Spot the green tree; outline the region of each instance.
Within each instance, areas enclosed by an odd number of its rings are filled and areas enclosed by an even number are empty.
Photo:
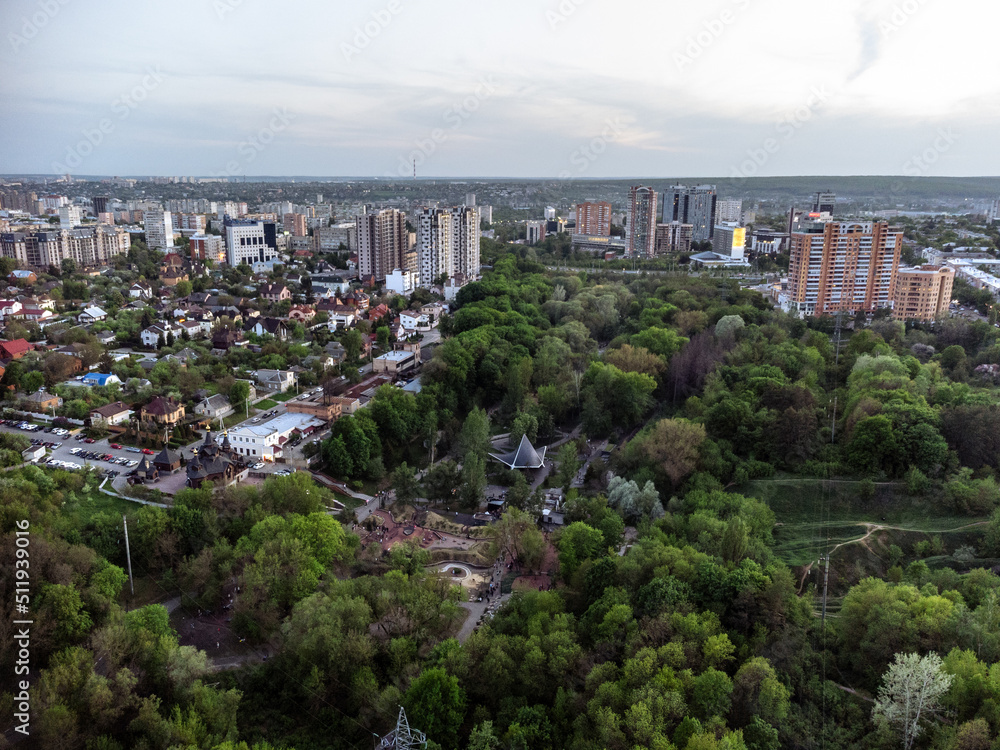
[[[408,466],[404,460],[392,473],[391,478],[392,486],[395,492],[396,498],[399,502],[406,504],[410,503],[419,496],[420,484],[416,478],[415,469]]]
[[[557,474],[557,481],[564,491],[568,493],[571,484],[579,469],[579,463],[576,444],[571,441],[562,446],[557,454],[557,462],[559,467]]]
[[[22,375],[20,381],[21,389],[28,394],[33,394],[42,388],[45,383],[45,379],[43,373],[37,370],[31,370]]]
[[[237,413],[242,413],[246,407],[246,403],[249,398],[250,393],[249,382],[242,380],[236,380],[230,388],[228,395],[230,403]]]
[[[466,701],[465,691],[459,686],[457,677],[448,675],[444,669],[433,668],[424,671],[417,679],[412,682],[403,699],[408,718],[412,726],[419,727],[427,734],[428,738],[437,742],[445,748],[458,748],[458,731],[464,718]]]

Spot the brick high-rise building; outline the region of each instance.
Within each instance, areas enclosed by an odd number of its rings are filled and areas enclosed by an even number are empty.
[[[954,269],[947,266],[924,265],[916,268],[901,268],[897,270],[894,288],[892,293],[893,307],[893,318],[900,320],[932,321],[949,310],[955,275]]]
[[[661,223],[656,225],[655,252],[656,256],[679,253],[690,253],[691,249],[693,230],[693,226],[689,224],[683,224],[678,221],[665,224]]]
[[[602,201],[588,201],[577,205],[576,210],[576,234],[592,236],[611,236],[611,203]]]
[[[630,195],[630,204],[627,231],[627,245],[626,254],[630,257],[648,258],[655,256],[655,241],[657,218],[657,192],[651,187],[636,186],[631,188]]]
[[[362,277],[374,276],[377,281],[383,281],[393,270],[406,268],[409,242],[405,216],[401,211],[394,209],[386,209],[376,213],[363,213],[356,218],[359,269]]]
[[[287,213],[283,215],[283,225],[284,231],[294,236],[301,237],[308,236],[306,216],[298,213]]]
[[[903,232],[883,222],[857,221],[818,221],[805,224],[800,230],[791,234],[791,253],[788,288],[793,305],[801,314],[821,316],[842,312],[870,312],[890,306],[901,249]]]

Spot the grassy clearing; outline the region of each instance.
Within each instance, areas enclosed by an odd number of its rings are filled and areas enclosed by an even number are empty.
[[[777,523],[774,530],[775,550],[779,557],[789,565],[804,565],[816,560],[834,546],[862,538],[867,531],[866,523],[899,528],[901,533],[911,532],[921,538],[931,534],[954,535],[948,541],[950,547],[958,537],[969,533],[962,528],[986,519],[955,514],[940,495],[913,497],[906,494],[903,483],[881,483],[876,485],[873,498],[863,498],[862,482],[846,480],[795,479],[755,480],[740,489],[744,494],[764,500],[775,513]],[[857,551],[857,545],[840,549]],[[872,538],[871,544],[878,546],[878,538]]]
[[[63,514],[67,517],[72,519],[75,527],[79,528],[85,526],[95,514],[103,512],[111,512],[119,516],[134,513],[140,506],[134,503],[115,497],[107,495],[95,489],[95,490],[68,493],[62,509]]]
[[[265,399],[257,403],[253,406],[258,410],[268,411],[277,407],[279,402],[269,399]]]
[[[275,394],[271,394],[268,398],[273,401],[280,402],[285,402],[292,399],[297,395],[293,392],[286,392],[288,393]]]

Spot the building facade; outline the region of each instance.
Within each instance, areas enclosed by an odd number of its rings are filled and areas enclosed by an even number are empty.
[[[916,268],[901,268],[897,270],[893,294],[893,318],[900,320],[932,321],[949,310],[956,270],[947,266],[924,265]]]
[[[0,254],[18,261],[21,265],[32,268],[46,269],[50,266],[59,267],[64,259],[72,259],[81,267],[92,267],[106,265],[116,256],[127,253],[131,244],[129,233],[124,229],[106,225],[100,225],[70,230],[52,230],[25,232],[9,232],[0,234]]]
[[[174,233],[172,215],[169,211],[158,210],[154,211],[145,211],[143,217],[147,248],[151,249],[166,250],[174,247]]]
[[[440,277],[452,278],[460,273],[468,279],[478,278],[480,270],[480,247],[479,214],[475,207],[462,206],[448,209],[433,208],[422,209],[417,216],[416,259],[421,286],[430,286]]]
[[[789,294],[792,305],[800,314],[821,316],[842,312],[852,314],[890,307],[903,236],[901,230],[891,227],[885,222],[828,220],[808,223],[791,235],[791,255],[789,273]]]
[[[693,227],[689,224],[683,224],[678,222],[656,224],[655,252],[657,256],[670,254],[685,253],[691,253],[692,246]]]
[[[236,266],[242,263],[252,266],[256,263],[269,263],[278,258],[277,237],[276,225],[272,222],[247,219],[233,219],[227,216],[224,222],[226,242],[226,258],[229,265]]]
[[[693,187],[682,185],[675,185],[666,190],[663,197],[662,222],[667,223],[675,221],[693,226],[693,241],[702,242],[713,239],[716,221],[717,201],[716,189],[714,185],[705,185]]]
[[[655,243],[657,211],[657,193],[652,187],[634,186],[630,192],[630,205],[627,230],[627,243],[626,254],[631,257],[649,258],[655,256]]]
[[[378,281],[383,281],[394,269],[406,269],[409,244],[405,215],[401,211],[394,209],[386,209],[375,213],[363,213],[356,218],[356,229],[359,271],[362,277],[372,276]]]
[[[611,236],[611,203],[603,201],[588,201],[577,205],[576,210],[576,234],[591,236]]]

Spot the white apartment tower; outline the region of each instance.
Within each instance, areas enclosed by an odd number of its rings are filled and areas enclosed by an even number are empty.
[[[227,216],[224,222],[226,242],[226,259],[228,264],[235,267],[243,263],[253,267],[255,263],[269,263],[278,257],[276,237],[276,227],[274,223],[247,219],[233,219]]]
[[[172,216],[168,210],[144,211],[144,224],[147,247],[151,249],[168,250],[174,246],[174,236]]]
[[[65,229],[71,229],[81,224],[81,212],[79,207],[72,205],[62,205],[58,209],[60,228]]]
[[[480,269],[480,246],[479,213],[475,207],[463,206],[449,209],[431,208],[421,210],[417,216],[417,250],[420,284],[426,287],[431,285],[442,276],[449,278],[461,273],[467,279],[478,277]]]

